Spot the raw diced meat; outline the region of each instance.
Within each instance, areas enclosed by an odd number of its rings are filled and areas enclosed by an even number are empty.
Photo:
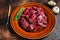
[[[32,23],[32,21],[33,23],[36,18],[36,14],[31,14],[33,15],[26,15],[26,17],[28,20],[28,21]]]
[[[37,14],[37,11],[35,10],[33,10],[33,14]]]
[[[21,22],[25,29],[26,28],[30,25],[29,24],[26,20],[25,18],[21,18]]]
[[[25,15],[29,13],[29,9],[24,9],[26,10],[22,13]]]
[[[40,26],[45,27],[46,27],[46,24],[42,23],[38,23]]]
[[[22,24],[24,29],[28,30],[29,31],[34,31],[32,32],[40,31],[47,26],[47,17],[44,12],[42,8],[34,7],[27,7],[24,11],[21,17],[20,21]]]
[[[43,17],[44,16],[40,15],[36,18],[41,21],[43,18]]]
[[[33,8],[30,8],[29,12],[30,10],[30,14],[33,14]]]
[[[33,30],[35,26],[34,24],[30,24],[31,31],[32,30]]]
[[[46,27],[47,22],[43,17],[41,14],[39,17],[38,15],[38,20],[39,18],[38,23],[38,24],[43,27]]]
[[[31,7],[35,10],[39,9],[36,7],[35,7]]]
[[[35,26],[34,29],[35,32],[38,31],[42,30],[42,27],[38,26]]]

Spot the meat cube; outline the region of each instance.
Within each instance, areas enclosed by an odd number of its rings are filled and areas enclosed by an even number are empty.
[[[34,22],[36,18],[36,14],[32,14],[30,18],[29,17],[29,22]]]
[[[35,33],[37,31],[39,31],[43,28],[39,26],[35,26],[34,29]]]
[[[25,29],[26,28],[30,25],[29,24],[26,20],[25,18],[21,18],[21,22]]]
[[[31,31],[32,30],[33,30],[35,26],[34,24],[30,24]]]
[[[36,18],[41,21],[43,18],[43,17],[44,16],[40,15]]]
[[[24,18],[27,14],[28,16],[29,10],[29,9],[25,9],[22,15]]]
[[[37,11],[39,15],[43,15],[44,13],[44,11],[40,8],[38,8]]]
[[[38,25],[43,26],[41,27],[46,27],[47,22],[43,20],[39,21],[41,20],[38,20]]]
[[[33,14],[37,11],[33,10],[33,9],[34,8],[30,8],[30,14]]]
[[[34,14],[37,14],[37,11],[35,10],[34,9],[32,13]]]
[[[36,18],[36,14],[32,14],[31,17],[33,18],[30,18],[34,20]]]
[[[44,18],[41,14],[39,17],[38,15],[38,25],[43,26],[41,27],[46,27],[47,22],[45,18],[44,20]]]
[[[33,9],[37,11],[38,8],[36,7],[32,7]]]

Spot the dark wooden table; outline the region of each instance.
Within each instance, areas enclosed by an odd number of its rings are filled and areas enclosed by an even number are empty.
[[[0,0],[0,40],[28,40],[28,39],[24,38],[16,34],[16,33],[13,31],[13,29],[11,28],[10,24],[6,27],[5,23],[6,24],[6,21],[7,21],[8,5],[12,5],[12,11],[14,10],[14,8],[16,8],[18,5],[21,4],[22,2],[21,2],[22,0],[6,0],[4,1],[4,0]],[[37,40],[60,40],[60,27],[59,26],[60,26],[60,14],[56,15],[56,18],[57,20],[56,20],[56,25],[52,32],[50,33],[50,35],[47,36],[47,37],[41,39],[37,39]],[[46,4],[48,0],[29,0],[29,2],[35,1],[34,2],[39,2],[39,3],[43,2],[44,4]],[[60,0],[55,0],[57,2],[57,6],[59,6],[60,7]],[[29,39],[30,40],[30,39]]]

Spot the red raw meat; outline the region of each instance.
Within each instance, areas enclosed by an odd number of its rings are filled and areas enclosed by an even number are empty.
[[[35,22],[34,21],[36,18],[36,14],[32,14],[31,16],[30,14],[31,18],[29,18],[30,23],[31,22]]]
[[[33,9],[37,11],[38,8],[36,7],[32,7]]]
[[[41,31],[42,29],[42,27],[40,26],[35,26],[34,29],[35,33],[37,31]]]
[[[29,24],[26,20],[25,18],[21,18],[21,22],[24,27],[22,27],[26,29],[29,25]]]
[[[44,28],[42,27],[46,27],[47,25],[47,17],[42,9],[43,8],[33,7],[27,7],[24,11],[22,15],[20,20],[23,26],[23,28],[29,31],[34,31],[32,32],[40,31]]]
[[[28,16],[29,10],[29,9],[25,9],[22,15],[24,18],[27,14]]]
[[[30,27],[31,31],[34,30],[35,26],[34,24],[30,24]]]
[[[46,27],[47,22],[43,17],[41,14],[39,17],[38,15],[38,24],[43,27]]]

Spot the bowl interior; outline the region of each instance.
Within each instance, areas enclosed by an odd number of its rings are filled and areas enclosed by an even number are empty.
[[[54,27],[55,23],[55,16],[53,12],[50,10],[52,9],[50,9],[46,6],[42,4],[38,3],[30,2],[32,3],[22,4],[24,5],[19,5],[12,13],[10,18],[10,22],[11,26],[16,33],[21,36],[26,38],[31,39],[42,38],[46,36],[51,32]],[[48,21],[47,19],[48,24],[47,22],[47,27],[42,31],[34,33],[35,32],[27,32],[20,27],[17,20],[16,22],[14,19],[14,18],[19,10],[20,10],[22,6],[27,7],[41,7],[45,13],[45,16],[46,14]],[[48,30],[48,31],[47,32],[47,30]]]

